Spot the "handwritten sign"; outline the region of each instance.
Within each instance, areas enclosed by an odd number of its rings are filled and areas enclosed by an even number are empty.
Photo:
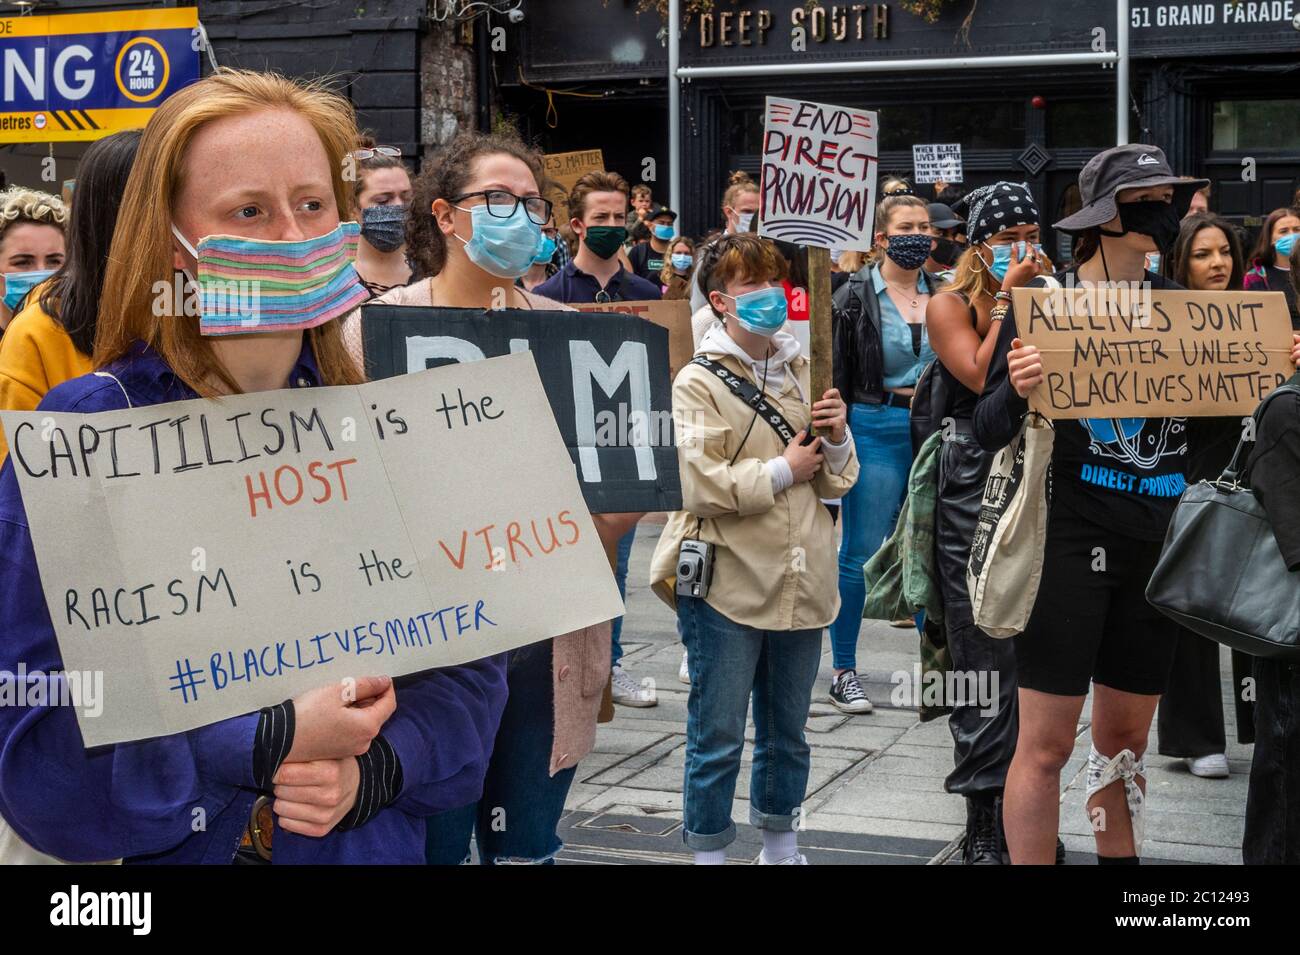
[[[654,323],[619,314],[589,314],[575,311],[483,310],[379,305],[364,305],[361,312],[363,348],[370,377],[397,375],[455,362],[466,362],[531,350],[535,355],[548,402],[591,512],[674,511],[682,507],[671,407],[668,332]]]
[[[669,366],[669,381],[675,378],[678,371],[694,357],[694,347],[689,302],[685,300],[646,300],[600,304],[572,304],[575,309],[585,312],[615,313],[633,316],[650,322],[668,330]]]
[[[876,112],[767,96],[761,175],[760,235],[808,246],[868,251],[872,246],[878,137]]]
[[[920,185],[942,181],[948,183],[959,183],[963,181],[963,170],[960,144],[913,144],[914,181]]]
[[[1157,291],[1137,283],[1131,288],[1117,284],[1110,288],[1016,289],[1012,292],[1017,332],[1025,343],[1037,346],[1042,354],[1044,381],[1030,395],[1030,407],[1050,418],[1095,418],[1218,416],[1250,414],[1266,394],[1294,374],[1290,358],[1292,335],[1289,313],[1281,293]]]
[[[29,521],[48,608],[67,670],[104,673],[102,714],[77,714],[87,747],[170,734],[249,712],[347,676],[398,675],[463,663],[604,621],[624,612],[612,575],[550,412],[531,355],[513,355],[473,366],[454,366],[358,386],[285,390],[84,415],[43,411],[1,414]]]
[[[579,178],[589,172],[605,170],[602,149],[593,149],[544,155],[543,159],[546,182],[544,195],[554,203],[554,214],[557,225],[566,225],[569,219],[568,206],[568,196]]]

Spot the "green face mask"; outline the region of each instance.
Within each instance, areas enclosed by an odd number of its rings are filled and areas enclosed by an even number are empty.
[[[586,246],[601,259],[607,259],[615,255],[627,238],[627,229],[622,226],[589,226],[586,230],[583,241]]]

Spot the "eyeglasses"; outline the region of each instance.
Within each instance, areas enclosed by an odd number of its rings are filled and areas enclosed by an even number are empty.
[[[489,215],[498,218],[507,219],[513,216],[518,205],[522,203],[529,219],[539,226],[544,225],[551,219],[553,202],[539,196],[520,197],[503,190],[490,190],[466,193],[452,198],[452,203],[458,203],[472,197],[485,197]]]
[[[400,158],[402,155],[400,148],[393,146],[386,146],[382,145],[371,148],[361,148],[353,151],[352,154],[355,159],[359,161],[365,161],[378,156],[392,158]]]

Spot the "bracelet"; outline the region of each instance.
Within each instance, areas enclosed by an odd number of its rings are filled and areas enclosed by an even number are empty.
[[[990,321],[1000,321],[1005,318],[1010,309],[1008,305],[1004,304],[998,304],[990,311]]]
[[[1011,293],[1003,290],[998,290],[994,295],[995,300],[1010,302],[1012,298]]]

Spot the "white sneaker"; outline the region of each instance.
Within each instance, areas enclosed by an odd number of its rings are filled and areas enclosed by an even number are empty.
[[[768,861],[765,852],[760,852],[759,865],[809,865],[805,856],[801,853],[796,853],[793,855],[774,862]]]
[[[657,701],[653,685],[644,686],[639,684],[619,666],[613,666],[612,671],[612,698],[614,703],[634,707],[651,707],[657,705]]]
[[[678,678],[679,682],[689,685],[691,681],[688,668],[688,652],[684,649],[682,655],[678,673]]]
[[[1226,754],[1213,754],[1198,758],[1186,758],[1185,762],[1189,770],[1193,775],[1204,778],[1227,778],[1231,774]]]

